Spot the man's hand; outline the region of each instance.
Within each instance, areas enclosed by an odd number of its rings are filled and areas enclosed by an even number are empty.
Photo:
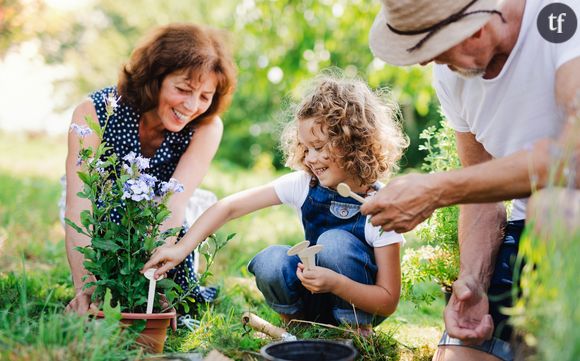
[[[488,312],[489,308],[487,295],[482,285],[473,278],[469,277],[465,277],[454,282],[453,287],[453,292],[449,302],[445,309],[444,316],[446,330],[450,336],[462,340],[465,344],[476,345],[492,337],[494,327],[492,317]]]
[[[432,174],[414,174],[414,173],[395,178],[384,187],[375,195],[368,199],[360,208],[362,214],[371,216],[371,223],[375,226],[381,226],[384,231],[395,231],[399,233],[403,233],[413,229],[431,215],[435,209],[439,207],[439,196],[440,190],[436,183],[437,176]]]
[[[180,243],[173,245],[164,245],[155,249],[149,261],[146,263],[141,271],[143,273],[150,268],[157,268],[154,274],[154,278],[157,279],[182,262],[187,255],[185,251],[180,247]]]
[[[304,287],[313,293],[332,293],[339,279],[340,275],[337,273],[327,268],[316,266],[309,270],[306,270],[303,264],[299,262],[296,273]]]
[[[83,315],[88,312],[92,305],[91,302],[91,293],[84,291],[79,291],[66,307],[65,309],[65,313],[75,312],[80,315]]]

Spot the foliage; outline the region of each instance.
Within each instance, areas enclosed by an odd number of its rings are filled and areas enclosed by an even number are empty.
[[[360,360],[376,360],[380,359],[397,360],[400,346],[394,337],[393,329],[377,329],[375,334],[367,338],[361,337],[348,328],[330,328],[324,325],[293,322],[286,326],[282,324],[277,314],[266,305],[261,297],[238,284],[230,288],[228,294],[220,298],[219,303],[207,307],[201,314],[200,324],[191,332],[180,331],[183,337],[168,339],[168,349],[179,352],[188,352],[194,350],[198,352],[208,353],[213,349],[218,349],[227,356],[235,360],[262,359],[259,355],[260,348],[275,340],[260,335],[250,328],[243,326],[241,320],[242,314],[246,311],[251,311],[275,325],[285,328],[299,339],[314,339],[349,340],[358,351]]]
[[[406,154],[403,167],[417,166],[421,161],[421,154],[417,149],[418,135],[425,126],[436,124],[439,118],[434,91],[430,85],[431,79],[430,68],[389,66],[374,58],[368,46],[368,34],[374,19],[380,8],[380,2],[372,0],[317,1],[258,0],[250,1],[204,0],[185,2],[178,0],[152,1],[143,6],[140,1],[95,0],[75,9],[68,15],[47,10],[37,14],[32,24],[41,24],[35,33],[45,59],[53,64],[64,64],[75,69],[74,75],[57,89],[70,93],[61,107],[67,109],[92,90],[116,83],[115,73],[109,70],[119,68],[126,60],[139,38],[156,26],[173,22],[194,22],[224,29],[229,32],[239,70],[238,85],[232,106],[224,116],[225,129],[223,141],[216,158],[247,167],[254,167],[261,159],[279,169],[283,167],[281,155],[277,150],[279,123],[283,116],[285,105],[297,92],[300,84],[325,68],[338,67],[348,75],[360,74],[374,88],[389,88],[402,107],[404,125],[414,147]]]
[[[578,151],[574,148],[577,140],[571,135],[561,148],[551,148],[547,187],[539,192],[535,193],[528,204],[528,218],[526,228],[520,240],[518,259],[515,269],[522,271],[515,276],[519,283],[520,289],[513,288],[511,296],[515,299],[514,307],[505,311],[512,315],[510,321],[524,337],[525,344],[536,351],[535,359],[548,361],[580,359],[580,309],[577,304],[580,294],[578,284],[580,244],[580,190],[576,188],[578,176]],[[571,125],[570,134],[580,134],[580,112],[575,117],[571,117]]]
[[[106,290],[111,290],[113,303],[119,303],[123,311],[135,312],[142,311],[147,302],[148,281],[140,272],[154,249],[163,244],[167,238],[176,236],[179,231],[178,227],[161,233],[161,224],[171,215],[166,203],[172,194],[183,190],[183,186],[174,179],[158,184],[157,179],[144,171],[149,167],[149,159],[137,156],[132,152],[124,156],[121,162],[102,139],[104,130],[96,121],[86,117],[89,128],[73,127],[80,137],[81,147],[78,161],[83,168],[77,173],[83,184],[83,189],[78,196],[89,200],[91,208],[80,213],[80,226],[66,218],[66,223],[78,232],[90,238],[91,242],[87,247],[76,247],[85,259],[83,266],[96,279],[85,282],[84,289],[94,287],[92,300],[103,301]],[[92,132],[96,133],[101,142],[97,149],[83,146],[83,137]],[[113,113],[117,101],[109,96],[107,104],[107,120]],[[162,194],[158,198],[155,194],[156,186]]]
[[[103,322],[86,322],[86,317],[63,313],[64,304],[57,293],[49,291],[41,273],[31,277],[24,270],[18,275],[13,273],[0,277],[0,299],[2,306],[0,313],[0,360],[71,360],[75,361],[86,360],[120,360],[137,359],[142,351],[130,349],[136,335],[126,332],[122,332],[118,325],[107,320]]]
[[[435,298],[434,293],[418,286],[422,283],[434,281],[441,285],[446,291],[450,292],[453,281],[457,278],[459,267],[459,248],[457,234],[459,209],[456,205],[436,210],[430,218],[419,227],[417,232],[418,238],[425,244],[416,249],[407,249],[402,261],[403,283],[403,297],[419,304],[423,302],[431,303]],[[443,120],[439,129],[434,126],[429,127],[423,131],[420,137],[425,140],[419,149],[427,152],[422,169],[427,172],[435,172],[446,171],[460,167],[460,162],[456,150],[455,133]]]
[[[210,235],[199,247],[199,253],[204,257],[205,268],[203,272],[199,275],[198,284],[205,284],[207,278],[211,277],[214,274],[209,270],[214,263],[217,255],[236,234],[232,233],[223,238],[220,237],[214,234]],[[169,303],[165,310],[169,309],[175,305],[181,305],[186,313],[189,313],[189,302],[194,303],[196,302],[194,298],[190,296],[190,292],[183,292],[178,285],[167,279],[159,281],[158,286],[167,289],[165,293]],[[189,285],[190,287],[196,285]]]
[[[567,232],[561,221],[552,219],[555,232],[548,237],[529,232],[520,239],[520,262],[525,261],[520,283],[521,289],[521,296],[509,312],[512,316],[512,321],[519,330],[525,333],[525,342],[530,346],[537,349],[538,359],[549,361],[554,360],[580,360],[580,332],[578,328],[580,321],[580,310],[577,303],[580,296],[578,289],[578,275],[580,267],[576,257],[580,252],[580,228],[574,233]],[[528,229],[534,229],[532,224]]]
[[[18,323],[0,322],[0,359],[33,360],[91,360],[138,359],[139,353],[117,339],[115,333],[70,315],[62,315],[65,305],[75,295],[64,250],[62,226],[58,223],[59,176],[66,150],[63,138],[31,137],[0,133],[0,149],[10,150],[5,152],[0,151],[0,236],[2,269],[0,273],[0,314],[10,308],[7,318]],[[261,338],[255,333],[244,333],[240,319],[242,311],[251,311],[278,326],[283,322],[265,303],[246,267],[248,261],[259,250],[271,244],[292,244],[303,237],[301,227],[293,209],[286,207],[273,207],[230,222],[217,233],[221,240],[234,231],[239,234],[217,256],[212,266],[213,275],[208,281],[220,285],[220,293],[216,302],[200,308],[199,318],[202,327],[193,331],[183,328],[168,333],[165,352],[208,352],[215,348],[234,359],[260,359],[255,355],[261,347],[273,340]],[[379,335],[361,348],[355,343],[361,354],[376,355],[393,355],[399,353],[401,360],[427,360],[427,354],[431,355],[442,330],[441,314],[443,306],[441,300],[416,308],[408,302],[402,299],[396,313],[375,329]],[[280,175],[272,172],[254,172],[228,163],[214,162],[202,186],[221,196],[270,181]],[[23,254],[27,269],[27,291],[28,317],[15,318],[13,312],[19,303],[20,295],[18,286],[21,275],[9,273],[6,268],[19,269],[21,258],[19,245],[25,243],[29,251]],[[40,328],[41,315],[52,318],[51,313],[57,313],[59,318],[48,325],[53,338],[61,341],[42,346],[48,342],[45,336],[31,330]],[[383,340],[384,335],[391,335],[394,327],[397,333],[389,341]],[[306,328],[303,334],[316,335],[316,331]],[[389,346],[394,340],[400,341],[396,349]],[[50,149],[52,158],[48,157],[45,149]],[[43,168],[49,163],[50,169]]]

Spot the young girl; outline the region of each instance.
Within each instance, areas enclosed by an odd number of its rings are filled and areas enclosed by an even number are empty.
[[[377,180],[386,176],[395,168],[403,150],[408,143],[395,119],[395,107],[385,102],[361,81],[324,76],[317,79],[313,88],[297,108],[293,122],[288,125],[283,136],[283,145],[288,165],[297,170],[268,184],[243,191],[226,197],[210,208],[199,218],[179,243],[158,248],[143,269],[159,266],[155,276],[163,274],[178,264],[204,240],[226,222],[263,208],[284,203],[293,206],[297,211],[304,227],[305,237],[310,243],[323,245],[322,251],[317,254],[317,266],[306,271],[297,256],[287,256],[288,246],[270,246],[256,255],[249,264],[249,271],[255,275],[257,285],[268,303],[286,321],[297,318],[335,324],[343,322],[368,331],[395,311],[400,296],[400,270],[399,249],[404,237],[393,232],[383,232],[359,212],[360,203],[353,199],[340,196],[335,189],[343,181],[355,192],[364,197],[372,195],[379,187]]]

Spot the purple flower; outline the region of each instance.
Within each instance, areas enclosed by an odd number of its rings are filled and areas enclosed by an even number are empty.
[[[157,178],[148,174],[144,174],[146,173],[140,175],[139,180],[143,181],[146,184],[150,187],[154,187],[156,182],[157,182]]]
[[[105,174],[105,170],[103,166],[104,162],[100,160],[98,160],[95,165],[95,168],[97,172],[101,175],[103,175]]]
[[[173,178],[172,178],[167,182],[162,182],[161,185],[161,194],[164,195],[168,193],[179,193],[184,191],[184,187],[183,186],[177,179]]]
[[[106,111],[109,116],[113,114],[115,110],[119,105],[119,102],[121,98],[121,96],[120,96],[116,98],[115,97],[113,93],[107,93],[109,94],[105,97],[103,94],[103,98],[105,103],[105,107]]]
[[[143,170],[149,168],[150,159],[141,156],[137,156],[132,150],[131,152],[124,156],[122,159],[126,161],[132,166],[132,165],[136,165],[139,170]]]
[[[70,131],[74,131],[80,138],[83,138],[91,134],[92,134],[92,130],[89,127],[85,126],[81,126],[75,123],[72,123],[70,127]]]
[[[124,185],[124,192],[121,199],[125,199],[129,198],[135,201],[147,200],[151,200],[154,196],[153,188],[141,179],[129,179]]]
[[[139,156],[135,159],[138,168],[139,170],[143,170],[148,168],[150,167],[149,162],[150,164],[150,159]]]
[[[130,152],[122,158],[122,159],[126,161],[130,164],[134,164],[136,158],[136,154],[132,151]]]
[[[125,171],[128,175],[133,176],[133,169],[131,168],[132,167],[126,164],[122,164],[124,165],[122,166]]]

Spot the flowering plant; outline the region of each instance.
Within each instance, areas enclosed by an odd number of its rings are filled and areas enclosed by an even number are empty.
[[[431,217],[417,228],[417,237],[422,245],[415,249],[407,249],[402,259],[402,297],[413,302],[417,305],[425,303],[430,304],[440,292],[424,285],[435,281],[446,293],[451,293],[453,282],[458,278],[459,269],[458,218],[460,209],[456,206],[451,206],[436,210]],[[430,126],[421,133],[420,137],[425,142],[418,148],[427,152],[422,169],[427,172],[440,172],[459,168],[461,164],[456,149],[456,144],[453,129],[448,126],[445,121],[441,121],[440,127]]]
[[[66,218],[66,223],[80,233],[90,238],[91,242],[88,246],[76,248],[84,257],[84,268],[95,277],[85,284],[84,288],[95,287],[91,300],[104,300],[107,289],[111,292],[113,304],[118,303],[121,307],[121,311],[136,312],[143,312],[147,302],[148,281],[140,272],[154,249],[163,244],[168,237],[176,236],[181,228],[174,228],[161,232],[161,225],[170,215],[167,203],[172,194],[183,191],[183,186],[173,177],[169,182],[160,182],[154,177],[145,172],[149,167],[149,159],[139,156],[131,152],[120,159],[103,140],[104,130],[119,101],[110,93],[106,100],[107,119],[103,128],[89,116],[85,118],[88,128],[73,124],[70,129],[79,135],[81,147],[77,163],[81,168],[78,175],[83,183],[83,189],[77,196],[90,200],[90,208],[81,212],[79,225]],[[83,146],[83,138],[95,132],[101,141],[100,145],[95,149]],[[159,288],[172,288],[177,286],[172,280],[163,280],[157,283]],[[160,310],[157,298],[155,308]],[[85,276],[84,281],[90,276]]]

